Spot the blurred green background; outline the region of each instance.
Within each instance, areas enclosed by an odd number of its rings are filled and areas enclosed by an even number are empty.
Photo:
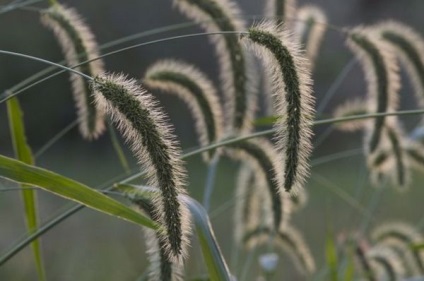
[[[389,220],[402,220],[415,224],[422,220],[423,176],[417,173],[413,174],[413,183],[408,193],[399,193],[390,188],[378,190],[369,185],[364,159],[359,151],[356,155],[322,163],[316,161],[336,153],[361,148],[363,138],[361,134],[349,134],[330,131],[329,126],[315,127],[313,160],[318,163],[313,167],[306,187],[310,198],[308,206],[293,217],[293,224],[300,229],[311,247],[319,269],[323,268],[325,235],[330,228],[337,234],[363,230]],[[138,227],[90,210],[84,210],[71,217],[43,236],[42,245],[49,280],[136,280],[147,268],[143,236]],[[76,8],[90,25],[100,44],[133,34],[165,26],[189,21],[174,8],[171,0],[83,1],[59,1]],[[124,175],[107,133],[95,142],[84,142],[74,128],[37,159],[37,164],[97,188],[117,176]],[[24,112],[28,140],[35,153],[76,118],[67,74],[63,74],[30,89],[19,96]],[[156,44],[131,50],[105,58],[108,71],[127,73],[131,77],[140,78],[148,65],[161,58],[178,58],[196,64],[218,84],[217,65],[213,47],[205,36]],[[331,24],[340,28],[372,23],[391,18],[407,23],[424,34],[423,0],[316,0],[312,1],[299,1],[300,5],[313,2],[324,9]],[[54,61],[62,60],[61,51],[51,32],[40,25],[38,12],[19,10],[7,12],[3,8],[12,1],[0,0],[0,49],[24,53]],[[220,163],[212,204],[212,222],[220,245],[233,273],[239,276],[246,268],[244,255],[234,258],[233,231],[233,205],[226,203],[234,197],[234,184],[238,164],[226,159]],[[335,79],[353,57],[345,47],[343,35],[330,29],[326,34],[313,75],[315,94],[319,106]],[[0,255],[26,234],[19,193],[15,192],[0,192]],[[192,120],[184,104],[174,98],[157,93],[157,97],[168,114],[183,148],[187,150],[197,145]],[[0,55],[0,93],[47,66],[32,61]],[[329,118],[337,104],[358,95],[364,95],[366,90],[360,67],[356,63],[318,118]],[[32,253],[28,247],[0,268],[0,280],[36,280]],[[206,169],[199,156],[186,160],[189,173],[189,193],[198,200],[202,200]],[[58,214],[69,203],[42,190],[39,194],[40,219],[44,222]],[[0,106],[0,154],[13,156],[8,126],[6,108],[3,102]],[[195,239],[192,243],[192,255],[187,261],[187,276],[194,277],[206,273]],[[264,1],[250,0],[238,0],[245,15],[261,17]],[[200,32],[200,28],[192,27],[138,39],[118,47],[177,35]],[[408,81],[402,72],[403,84],[401,102],[401,109],[414,109],[416,104]],[[291,263],[280,260],[281,274],[287,280],[307,280],[295,271]],[[371,213],[373,219],[368,221],[360,211],[345,200],[345,193],[354,198]],[[415,127],[420,116],[402,118],[407,132]],[[135,161],[127,149],[125,150],[132,168],[137,169]],[[15,185],[0,178],[0,187],[10,187]],[[42,8],[47,7],[46,1],[32,6]]]

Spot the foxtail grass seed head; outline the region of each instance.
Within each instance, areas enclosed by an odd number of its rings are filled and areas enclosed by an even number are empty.
[[[299,272],[305,275],[309,275],[309,276],[315,272],[316,268],[315,262],[310,250],[305,241],[301,232],[291,225],[287,225],[279,230],[278,233],[273,233],[272,229],[260,227],[247,233],[243,239],[245,244],[248,249],[252,249],[271,242],[283,252],[287,253]]]
[[[248,164],[243,164],[240,168],[238,173],[236,187],[236,194],[234,218],[235,229],[234,233],[235,237],[235,241],[239,244],[241,244],[243,235],[250,229],[254,229],[260,225],[262,215],[262,199],[265,197],[263,191],[265,188],[265,184],[256,179],[254,171]]]
[[[355,254],[360,267],[366,280],[371,281],[378,281],[377,276],[376,270],[371,264],[366,255],[366,246],[362,243],[358,243],[355,247]]]
[[[424,171],[424,147],[422,143],[415,141],[411,140],[407,140],[405,146],[406,153],[410,162],[412,167],[420,171]]]
[[[370,263],[370,264],[375,270],[377,276],[377,280],[394,280],[392,281],[402,280],[405,276],[405,269],[397,253],[392,249],[388,247],[377,247],[372,248],[366,252],[366,257]]]
[[[183,281],[183,265],[182,260],[178,260],[174,261],[170,260],[165,251],[166,248],[159,232],[148,228],[143,228],[148,257],[150,263],[148,271],[149,271],[149,281]],[[139,199],[132,199],[133,202],[139,209],[153,220],[155,220],[155,210],[153,204],[148,198]]]
[[[75,9],[69,8],[60,4],[55,4],[48,9],[42,12],[41,21],[45,26],[53,31],[63,51],[68,66],[72,67],[86,61],[90,61],[74,68],[76,70],[92,77],[96,76],[104,72],[104,65],[102,60],[98,59],[99,52],[95,37],[88,26]],[[98,138],[104,132],[105,128],[104,112],[95,106],[94,97],[98,93],[92,93],[89,87],[89,83],[82,77],[74,73],[70,73],[70,78],[73,92],[73,96],[76,103],[78,117],[80,120],[79,128],[80,132],[84,138],[89,140]]]
[[[225,120],[227,120],[225,128],[226,134],[231,134],[246,133],[251,131],[256,105],[256,93],[257,83],[255,67],[253,59],[240,45],[237,34],[224,34],[210,36],[212,42],[215,46],[220,68],[219,74],[224,96],[224,108]],[[241,13],[235,2],[230,0],[174,0],[174,4],[178,7],[180,11],[198,23],[208,32],[219,32],[224,31],[240,32],[246,30],[245,24],[241,18]]]
[[[282,179],[283,179],[281,163],[283,162],[282,159],[273,146],[267,139],[261,138],[233,143],[227,146],[227,150],[231,149],[228,153],[236,159],[241,159],[248,163],[255,173],[255,177],[261,182],[266,184],[271,200],[272,207],[273,225],[275,229],[279,229],[282,224],[284,225],[288,218],[287,208],[290,203],[287,197],[282,191]]]
[[[307,189],[301,189],[294,195],[289,197],[291,209],[290,208],[291,213],[297,212],[305,207],[308,201],[308,194],[306,190]]]
[[[396,55],[398,56],[405,67],[408,73],[413,85],[417,99],[421,107],[424,107],[424,38],[417,32],[405,24],[391,20],[389,21],[383,22],[375,26],[376,31],[384,41],[388,42],[395,50]]]
[[[398,102],[398,94],[400,87],[400,82],[397,63],[393,53],[388,45],[384,41],[380,40],[373,30],[361,27],[358,27],[351,30],[347,40],[347,45],[358,59],[363,69],[368,87],[368,112],[373,113],[379,113],[392,112],[396,111]],[[383,136],[384,126],[394,120],[394,117],[382,117],[375,118],[372,125],[367,130],[367,155],[374,153],[379,145]]]
[[[176,95],[182,99],[189,107],[195,120],[195,125],[199,138],[199,143],[203,146],[216,142],[222,138],[223,130],[223,118],[221,106],[217,92],[212,82],[198,69],[194,66],[181,61],[171,60],[161,60],[148,68],[143,80],[145,86],[151,89],[159,89]],[[204,161],[209,162],[213,157],[215,150],[211,150],[203,154]]]
[[[157,103],[149,93],[136,83],[135,79],[129,79],[122,75],[109,74],[95,78],[91,86],[102,94],[96,95],[96,102],[98,106],[110,115],[127,142],[131,144],[131,148],[139,163],[147,173],[148,185],[160,188],[161,192],[153,201],[155,210],[154,217],[165,226],[166,232],[162,238],[167,248],[165,250],[172,261],[180,259],[185,255],[188,242],[187,236],[190,230],[188,212],[186,205],[179,201],[177,195],[185,193],[184,189],[186,173],[182,162],[179,158],[181,152],[166,121],[166,117],[158,107]]]
[[[303,187],[305,179],[309,172],[309,164],[308,162],[312,147],[311,143],[312,131],[311,129],[314,116],[314,112],[313,108],[314,100],[312,96],[311,81],[307,60],[303,57],[299,47],[289,36],[286,30],[278,28],[270,22],[264,22],[249,29],[248,35],[244,36],[242,41],[262,59],[267,71],[273,82],[272,89],[276,107],[276,113],[279,118],[275,125],[277,130],[276,137],[278,150],[284,156],[284,181],[283,186],[286,191],[296,194]]]
[[[391,144],[391,148],[393,155],[394,159],[393,172],[391,177],[393,185],[404,192],[409,185],[410,181],[410,177],[409,160],[404,149],[405,145],[405,137],[403,131],[400,126],[391,126],[386,128],[389,140]]]
[[[382,245],[392,243],[391,241],[396,241],[400,244],[403,244],[406,252],[405,254],[409,256],[408,260],[412,261],[411,265],[413,264],[414,266],[412,270],[416,274],[424,275],[424,250],[420,249],[414,249],[412,246],[415,244],[423,243],[424,237],[412,226],[406,223],[402,222],[394,222],[392,223],[384,224],[378,227],[372,232],[371,236],[374,243]]]
[[[267,18],[271,19],[275,24],[280,26],[284,23],[287,26],[292,26],[292,23],[296,15],[297,4],[297,0],[266,0],[265,14]]]
[[[368,112],[368,108],[367,101],[363,99],[359,98],[354,99],[346,102],[340,105],[339,104],[333,114],[334,118],[336,118],[351,117],[351,116],[367,114]],[[370,120],[364,119],[355,120],[344,122],[338,122],[334,124],[335,128],[339,130],[348,132],[352,132],[365,129]]]
[[[295,33],[299,38],[301,43],[305,49],[306,55],[309,59],[311,63],[311,67],[313,67],[313,63],[315,62],[320,46],[326,30],[327,18],[325,14],[322,9],[317,6],[313,5],[306,5],[299,8],[297,12],[295,27]]]

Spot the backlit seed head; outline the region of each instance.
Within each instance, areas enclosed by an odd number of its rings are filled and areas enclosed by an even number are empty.
[[[368,110],[367,102],[364,99],[357,98],[350,101],[348,101],[340,105],[339,104],[333,114],[334,118],[336,118],[351,117],[351,116],[367,114]],[[367,119],[358,119],[360,120],[355,120],[343,122],[338,122],[334,124],[335,128],[343,131],[350,132],[366,129],[364,128],[367,126],[365,125],[371,121]]]
[[[53,31],[64,53],[67,65],[72,67],[86,61],[93,60],[76,67],[74,69],[87,75],[93,77],[98,75],[104,72],[104,65],[102,60],[98,59],[99,55],[98,47],[94,36],[90,29],[75,9],[69,8],[60,4],[57,4],[42,12],[41,20],[44,25]],[[92,93],[86,80],[82,77],[74,73],[70,73],[70,79],[72,84],[73,96],[76,103],[78,117],[80,121],[79,125],[79,129],[83,137],[89,140],[98,138],[105,130],[104,112],[95,106],[94,97],[97,93]]]
[[[266,17],[273,21],[276,25],[280,25],[284,23],[287,27],[288,26],[292,27],[294,18],[295,18],[297,6],[297,0],[267,0],[266,2],[265,13]]]
[[[187,104],[191,111],[195,121],[195,125],[199,138],[199,143],[203,146],[216,142],[222,138],[223,132],[223,118],[221,106],[217,92],[211,81],[198,69],[192,65],[181,61],[173,60],[161,60],[148,68],[143,80],[144,84],[151,89],[160,89],[178,96]],[[203,153],[203,157],[205,161],[209,162],[213,157],[215,150]]]
[[[233,143],[228,145],[226,150],[234,159],[246,161],[254,173],[255,181],[260,186],[265,186],[268,191],[269,196],[272,207],[271,212],[273,219],[273,224],[275,229],[279,229],[281,225],[286,223],[289,215],[290,201],[286,194],[282,192],[283,177],[281,164],[283,163],[281,156],[275,149],[273,145],[267,140],[263,138],[249,140]]]
[[[226,123],[225,129],[226,135],[251,132],[252,122],[256,108],[257,76],[253,59],[240,45],[237,34],[224,34],[222,35],[212,35],[210,38],[216,49],[217,57],[219,61],[220,73],[221,89],[224,96],[224,111]],[[234,1],[228,0],[174,0],[174,4],[185,14],[201,25],[208,32],[223,32],[227,31],[240,32],[245,30],[245,24],[241,17],[241,12]]]
[[[368,86],[367,95],[368,113],[378,113],[393,112],[397,110],[398,102],[398,94],[400,87],[400,82],[397,63],[393,53],[389,45],[380,39],[373,29],[358,27],[351,30],[347,41],[347,45],[359,60],[365,74],[365,78]],[[367,134],[366,141],[366,154],[370,155],[375,152],[384,137],[383,130],[384,126],[396,122],[396,117],[386,117],[382,116],[374,119],[372,124],[366,127]]]
[[[276,114],[279,118],[275,125],[277,132],[275,137],[278,149],[284,159],[284,181],[283,186],[286,191],[296,194],[302,187],[309,172],[309,157],[312,147],[311,142],[312,132],[311,128],[314,115],[313,105],[314,101],[312,96],[311,81],[307,59],[303,57],[299,47],[284,29],[276,26],[271,22],[265,22],[249,28],[249,34],[242,37],[242,41],[249,49],[253,50],[266,66],[267,73],[273,82],[272,88]]]
[[[94,79],[91,86],[102,94],[96,96],[96,104],[111,116],[131,148],[141,166],[147,173],[148,185],[160,188],[160,194],[153,199],[154,211],[153,217],[165,227],[167,233],[161,233],[161,240],[166,247],[165,251],[171,261],[179,260],[185,255],[188,242],[187,236],[190,231],[188,211],[186,205],[178,200],[177,195],[185,193],[184,186],[186,172],[180,159],[181,152],[164,115],[151,95],[134,81],[122,75],[108,74]]]
[[[309,59],[311,63],[311,67],[316,58],[326,29],[327,19],[325,14],[322,9],[317,6],[313,5],[306,5],[301,7],[297,11],[296,15],[295,30],[295,34],[299,37],[301,44],[305,47],[306,54]]]

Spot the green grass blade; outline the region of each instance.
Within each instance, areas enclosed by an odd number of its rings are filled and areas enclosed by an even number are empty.
[[[208,271],[210,280],[214,281],[218,281],[222,280],[231,281],[232,279],[226,263],[223,257],[217,242],[215,238],[213,230],[208,217],[207,213],[203,207],[195,200],[185,196],[187,204],[191,213],[193,221],[194,221],[196,230],[201,247],[203,255]]]
[[[157,225],[153,221],[115,200],[85,185],[47,170],[26,164],[22,162],[0,155],[0,176],[23,184],[28,184],[36,186],[60,196],[82,204],[88,207],[119,218],[138,224],[151,228],[156,229]]]
[[[17,159],[27,164],[33,165],[34,161],[32,153],[26,139],[25,129],[23,119],[23,114],[17,98],[12,98],[7,101],[8,118],[13,146]],[[36,191],[31,189],[26,189],[29,185],[23,184],[21,193],[24,206],[24,210],[27,230],[30,234],[36,231],[38,227],[38,215],[37,206]],[[42,281],[46,281],[46,278],[43,259],[41,251],[40,240],[36,239],[31,244],[35,260],[38,279]]]
[[[346,268],[344,272],[344,276],[343,281],[352,281],[354,280],[355,268],[355,264],[353,254],[351,249],[348,249],[347,254],[348,255],[347,260],[347,264]]]
[[[337,251],[335,243],[334,237],[329,231],[326,238],[326,245],[325,250],[326,258],[326,262],[330,270],[330,279],[328,280],[334,281],[338,281],[338,262]]]

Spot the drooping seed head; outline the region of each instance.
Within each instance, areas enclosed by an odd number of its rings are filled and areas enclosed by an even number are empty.
[[[374,27],[376,31],[384,41],[388,42],[395,50],[396,57],[399,57],[404,66],[405,66],[413,85],[418,102],[421,107],[424,106],[424,38],[417,32],[405,24],[391,20],[391,21],[382,22]]]
[[[244,163],[239,170],[236,187],[236,200],[234,216],[235,232],[234,230],[235,240],[238,244],[242,244],[243,235],[250,231],[261,226],[264,227],[272,227],[272,215],[269,206],[271,205],[269,196],[264,196],[267,192],[266,182],[264,181],[263,177],[257,177],[255,171],[251,165]]]
[[[267,0],[266,2],[265,13],[266,17],[271,19],[276,25],[286,24],[290,23],[288,24],[292,27],[292,23],[296,15],[297,4],[297,0]]]
[[[388,247],[381,247],[377,246],[372,248],[366,252],[366,257],[370,264],[373,268],[376,273],[377,280],[391,280],[395,281],[398,280],[402,280],[405,276],[405,269],[397,253],[392,249]]]
[[[232,134],[245,133],[251,130],[256,104],[256,87],[257,81],[255,73],[255,67],[253,59],[240,45],[237,34],[226,34],[224,35],[212,35],[210,38],[216,49],[216,53],[219,61],[220,72],[219,73],[222,86],[221,90],[224,95],[224,111],[226,123],[226,134]],[[238,32],[246,30],[245,25],[241,18],[241,13],[235,2],[228,0],[174,0],[174,4],[180,9],[180,11],[198,23],[208,32],[216,32],[227,31]]]
[[[249,140],[229,144],[227,147],[227,152],[236,159],[241,159],[249,164],[255,173],[255,177],[259,183],[264,183],[268,191],[270,200],[272,207],[273,225],[275,229],[279,229],[281,224],[285,224],[289,216],[288,211],[290,202],[288,197],[282,191],[282,179],[283,179],[281,163],[283,162],[280,155],[269,141],[263,138]]]
[[[392,223],[384,224],[378,227],[372,232],[371,236],[375,244],[384,245],[389,245],[394,243],[391,241],[395,241],[399,244],[403,244],[405,251],[405,255],[409,256],[408,260],[413,262],[410,264],[415,266],[412,269],[415,274],[424,274],[424,251],[419,249],[415,249],[411,246],[424,242],[424,238],[414,227],[406,223],[402,222],[394,222]]]
[[[295,33],[299,38],[301,43],[304,47],[308,58],[311,63],[311,68],[312,68],[319,50],[324,34],[326,30],[327,18],[325,14],[322,9],[317,6],[313,5],[306,5],[299,8],[296,14]]]
[[[243,37],[242,41],[260,57],[266,66],[267,73],[271,78],[273,82],[272,88],[276,109],[276,113],[279,117],[275,125],[277,131],[276,136],[278,151],[284,156],[284,190],[295,193],[302,188],[309,170],[309,166],[308,159],[312,149],[311,140],[312,133],[311,129],[314,116],[313,106],[314,102],[312,95],[310,74],[308,70],[308,64],[306,59],[302,55],[299,47],[289,36],[287,31],[278,28],[270,22],[264,22],[249,29],[249,34]]]
[[[334,118],[340,118],[366,114],[368,113],[368,106],[366,100],[359,98],[351,100],[337,106],[337,107],[333,114]],[[354,120],[345,122],[338,122],[334,124],[335,128],[343,131],[350,132],[361,130],[365,129],[366,125],[371,120],[363,119],[358,120]]]
[[[217,141],[222,138],[223,130],[223,119],[221,106],[217,92],[212,82],[198,69],[192,65],[181,61],[171,60],[161,60],[148,68],[144,77],[143,81],[146,86],[152,89],[160,89],[180,97],[189,107],[195,120],[195,124],[201,145],[206,146]],[[208,162],[212,159],[215,151],[208,151],[203,154],[204,160]]]
[[[397,110],[398,98],[398,94],[400,87],[400,82],[397,63],[389,46],[376,35],[374,30],[360,27],[351,30],[347,41],[347,45],[358,59],[363,69],[368,88],[367,93],[368,112],[373,113],[378,113],[393,112]],[[385,125],[391,122],[396,118],[385,116],[375,118],[373,124],[367,127],[366,151],[368,156],[374,153],[379,145],[383,137],[383,129]]]
[[[155,219],[165,226],[167,233],[162,235],[166,252],[169,256],[170,260],[181,259],[185,254],[187,246],[187,237],[189,230],[189,221],[187,207],[177,199],[178,194],[184,193],[184,186],[185,172],[182,161],[179,159],[180,151],[164,115],[158,107],[157,103],[149,93],[138,85],[135,80],[126,77],[122,75],[108,74],[108,75],[96,77],[91,86],[101,94],[96,95],[96,104],[111,116],[131,148],[139,163],[147,173],[148,185],[160,188],[161,192],[153,201],[155,212]]]
[[[407,140],[405,144],[405,150],[412,167],[418,170],[423,171],[424,171],[424,149],[423,145],[419,142],[411,140]]]
[[[167,248],[162,238],[161,240],[161,233],[151,229],[143,228],[145,239],[145,243],[147,250],[148,259],[150,264],[148,269],[149,273],[149,281],[183,281],[183,264],[182,260],[170,260],[165,250]],[[137,190],[133,190],[134,196],[124,193],[135,205],[141,212],[148,216],[153,220],[155,220],[155,209],[150,198],[143,198],[138,195]]]
[[[73,67],[86,61],[90,61],[74,68],[76,70],[92,77],[96,76],[104,72],[104,65],[102,60],[97,59],[99,55],[98,47],[94,36],[90,29],[75,9],[69,8],[60,4],[57,4],[42,12],[41,20],[44,25],[53,31],[63,51],[68,66]],[[82,77],[74,73],[70,73],[70,79],[72,84],[73,96],[76,103],[78,119],[80,120],[79,127],[80,132],[84,138],[89,140],[98,138],[105,131],[104,116],[104,112],[95,106],[94,97],[97,94],[91,92],[88,82]]]
[[[278,247],[282,252],[286,252],[294,263],[299,272],[305,275],[310,275],[314,273],[316,269],[316,265],[310,250],[305,241],[301,232],[291,225],[287,225],[279,230],[277,234],[274,234],[270,228],[258,228],[247,233],[244,238],[244,242],[247,248],[250,249],[272,242],[272,244]]]

